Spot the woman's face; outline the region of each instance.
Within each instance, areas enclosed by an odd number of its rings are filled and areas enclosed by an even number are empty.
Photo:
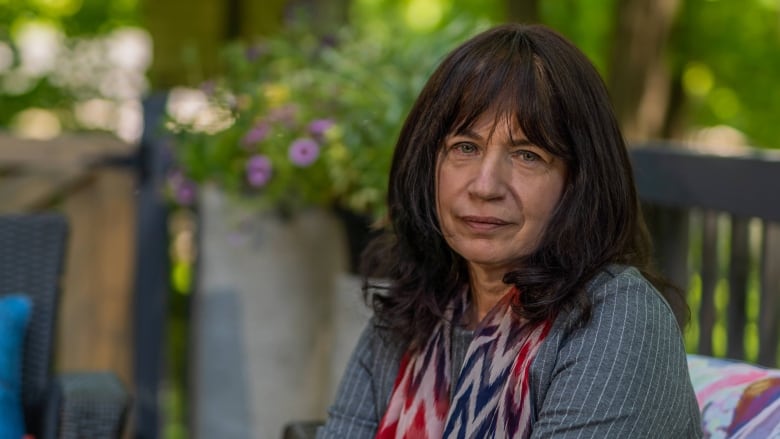
[[[452,133],[446,138],[437,162],[437,211],[444,237],[449,246],[466,260],[472,268],[476,266],[489,271],[496,270],[509,271],[517,259],[534,251],[549,220],[561,196],[566,179],[565,162],[543,149],[530,143],[521,129],[513,120],[501,119],[494,127],[495,115],[485,113],[477,120],[472,129],[460,134]]]

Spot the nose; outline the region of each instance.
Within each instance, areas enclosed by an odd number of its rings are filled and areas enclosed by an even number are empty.
[[[480,162],[472,179],[469,186],[469,192],[471,196],[484,200],[494,200],[503,198],[506,193],[506,182],[507,174],[506,165],[499,154],[487,154]]]

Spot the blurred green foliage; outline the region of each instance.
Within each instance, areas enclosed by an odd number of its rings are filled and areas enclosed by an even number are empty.
[[[779,128],[775,122],[780,114],[780,90],[774,83],[780,75],[780,2],[773,0],[746,0],[738,2],[721,0],[681,0],[673,36],[666,53],[673,77],[682,84],[685,93],[684,110],[684,125],[692,127],[727,125],[742,131],[752,144],[759,147],[780,148]],[[73,103],[85,97],[75,90],[51,80],[51,75],[44,74],[25,81],[19,80],[20,52],[16,38],[25,23],[42,22],[53,26],[68,40],[104,35],[114,29],[130,25],[142,25],[139,0],[0,0],[0,43],[12,53],[11,65],[4,68],[0,59],[0,126],[8,126],[15,115],[29,107],[52,109],[66,129],[81,129],[73,115]],[[426,38],[461,16],[501,23],[506,15],[507,0],[352,0],[349,7],[349,21],[364,28],[368,38],[380,38],[399,33],[410,36],[409,50],[416,46],[411,37]],[[538,0],[541,20],[561,31],[583,49],[605,75],[612,42],[614,38],[616,0]],[[0,46],[0,58],[5,51]]]
[[[614,20],[615,14],[616,0],[571,0],[551,1],[541,1],[541,15],[544,22],[564,34],[585,53],[599,70],[602,75],[606,75],[608,62],[615,25]]]
[[[719,0],[684,0],[671,46],[670,58],[675,74],[684,78],[695,68],[704,73],[704,81],[710,78],[709,83],[703,84],[688,83],[686,90],[689,101],[690,123],[698,126],[729,125],[745,133],[755,147],[780,148],[780,91],[777,82],[780,77],[780,2],[773,0],[727,1]],[[696,85],[705,85],[697,91]]]
[[[7,127],[18,113],[32,107],[49,109],[57,116],[65,129],[82,129],[73,114],[73,104],[84,98],[83,89],[63,84],[57,77],[57,66],[50,70],[32,71],[23,62],[23,52],[20,47],[21,32],[31,25],[41,25],[53,31],[65,51],[74,50],[79,41],[107,34],[111,31],[121,27],[139,25],[139,0],[0,0],[0,127]],[[89,69],[90,65],[84,65],[83,69]]]
[[[138,0],[5,0],[0,2],[0,23],[8,23],[8,27],[2,29],[2,38],[8,38],[7,32],[27,20],[37,20],[48,21],[54,24],[68,36],[89,36],[101,34],[120,26],[139,25],[139,15]]]
[[[312,206],[335,206],[381,218],[387,177],[395,141],[406,113],[440,58],[452,47],[485,26],[469,19],[458,18],[422,39],[416,32],[408,32],[397,23],[386,23],[388,33],[378,33],[364,24],[343,27],[338,34],[320,38],[308,33],[306,25],[289,26],[287,30],[252,45],[238,43],[227,48],[224,74],[205,84],[207,103],[195,118],[183,120],[174,113],[168,126],[177,136],[176,155],[184,175],[174,171],[171,181],[171,194],[181,194],[182,183],[188,200],[188,180],[215,183],[230,193],[248,195],[244,200],[265,209],[269,208],[286,213]],[[295,160],[295,150],[302,140],[310,143],[317,157],[311,164]],[[326,132],[316,134],[311,124],[327,124]],[[216,116],[220,119],[210,125],[201,122]]]

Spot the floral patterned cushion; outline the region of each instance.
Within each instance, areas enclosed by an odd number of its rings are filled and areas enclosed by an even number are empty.
[[[780,370],[765,368],[742,362],[695,355],[688,355],[688,362],[690,374],[702,415],[702,424],[705,438],[748,438],[763,439],[780,437]]]

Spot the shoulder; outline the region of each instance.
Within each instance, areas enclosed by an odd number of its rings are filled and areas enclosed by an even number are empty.
[[[384,409],[392,391],[401,358],[405,350],[404,345],[393,338],[381,324],[376,317],[372,317],[366,326],[358,341],[354,352],[352,361],[359,363],[360,369],[364,370],[367,376],[371,376],[371,386],[375,393],[375,401],[378,413],[383,413]]]
[[[658,290],[634,267],[615,265],[611,265],[593,278],[586,287],[586,293],[592,305],[590,319],[584,322],[578,310],[561,314],[554,324],[553,330],[559,337],[560,346],[573,341],[583,344],[619,343],[626,336],[642,335],[641,343],[632,342],[631,346],[622,346],[629,351],[642,348],[642,344],[663,342],[676,344],[681,341],[681,333],[671,308]]]
[[[372,376],[380,377],[392,372],[389,370],[393,364],[397,364],[404,351],[402,344],[396,341],[381,324],[376,317],[372,317],[366,325],[361,334],[353,351],[351,361],[356,362],[363,368],[370,372]]]
[[[659,291],[635,267],[620,265],[610,265],[596,276],[587,284],[586,293],[592,305],[590,322],[585,323],[585,327],[593,327],[593,320],[598,319],[595,323],[619,319],[615,324],[639,323],[658,324],[658,329],[668,329],[675,333],[679,331],[672,308]],[[575,326],[581,317],[576,311],[559,317],[569,324],[565,326]]]
[[[385,335],[385,330],[377,323],[376,318],[372,318],[362,332],[348,362],[340,383],[333,403],[328,410],[328,419],[318,432],[318,438],[373,437],[378,423],[386,409],[387,404],[397,372],[399,360],[403,352],[401,345]]]
[[[588,283],[587,292],[592,304],[591,318],[582,325],[576,311],[559,315],[550,333],[541,346],[531,370],[535,405],[538,411],[541,431],[553,431],[563,425],[597,429],[596,424],[611,425],[624,433],[631,432],[627,437],[643,437],[663,425],[670,430],[669,437],[688,437],[678,432],[695,428],[698,411],[689,378],[682,336],[671,309],[658,291],[633,267],[611,266]]]
[[[586,293],[591,303],[591,316],[584,322],[580,310],[562,311],[556,319],[550,332],[538,351],[532,370],[538,379],[537,384],[542,388],[560,371],[580,363],[589,364],[592,368],[592,363],[611,364],[615,361],[626,363],[638,363],[638,368],[652,367],[653,359],[659,355],[674,358],[678,366],[684,364],[684,350],[681,333],[671,309],[661,295],[653,286],[635,267],[612,265],[598,274],[587,284]],[[593,368],[592,372],[603,372],[604,368]]]
[[[600,303],[614,296],[623,301],[630,301],[638,297],[665,304],[666,308],[671,312],[671,309],[659,291],[640,273],[638,269],[632,266],[618,265],[609,265],[592,279],[588,283],[586,288],[588,296],[596,303]]]

